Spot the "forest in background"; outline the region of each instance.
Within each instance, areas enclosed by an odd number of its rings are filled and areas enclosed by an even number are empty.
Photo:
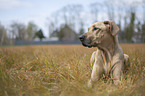
[[[38,27],[36,23],[32,21],[31,20],[28,24],[24,24],[23,22],[14,21],[8,26],[4,26],[1,22],[0,25],[0,45],[13,45],[15,41],[19,40],[26,41],[32,41],[35,37],[40,38],[41,41],[43,37],[44,38],[50,38],[55,37],[59,38],[60,36],[64,35],[63,32],[59,33],[62,28],[62,26],[67,25],[76,32],[77,36],[84,33],[85,32],[87,32],[87,28],[93,23],[99,21],[103,21],[108,20],[115,21],[115,23],[119,26],[120,30],[119,35],[118,33],[119,39],[120,41],[124,43],[144,43],[145,41],[145,17],[144,19],[145,13],[145,0],[142,0],[142,2],[137,2],[139,1],[135,0],[131,3],[127,3],[122,1],[116,0],[108,0],[108,2],[99,3],[95,2],[85,7],[84,6],[79,4],[75,4],[67,5],[52,13],[52,15],[47,17],[46,20],[46,26],[48,30],[49,37],[44,36],[43,33],[44,33],[42,29]],[[51,35],[56,32],[56,35]]]

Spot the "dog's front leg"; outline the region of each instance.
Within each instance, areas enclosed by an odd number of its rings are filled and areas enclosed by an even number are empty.
[[[115,67],[113,71],[113,76],[114,80],[113,80],[115,85],[117,85],[121,83],[121,78],[122,80],[121,76],[122,78],[124,68],[124,64],[122,63],[125,63],[121,61],[117,63],[114,67]]]
[[[97,51],[96,54],[91,55],[94,57],[95,56],[94,64],[93,67],[92,71],[91,78],[88,84],[89,87],[93,87],[96,82],[100,79],[104,72],[103,64],[103,60],[101,55],[99,51]]]

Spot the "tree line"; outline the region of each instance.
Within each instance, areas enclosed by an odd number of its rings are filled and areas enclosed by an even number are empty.
[[[144,19],[145,13],[145,0],[135,0],[132,2],[128,3],[127,1],[123,0],[106,0],[105,2],[99,3],[98,2],[90,4],[89,5],[87,9],[83,6],[80,4],[68,5],[63,7],[52,14],[52,17],[48,18],[49,34],[51,38],[51,33],[60,29],[61,29],[61,26],[66,24],[73,29],[79,34],[80,34],[84,33],[91,24],[98,21],[103,21],[108,20],[115,21],[118,26],[119,26],[120,30],[119,35],[119,39],[123,42],[129,43],[136,42],[139,40],[139,42],[145,42],[145,17]]]
[[[37,37],[41,40],[43,40],[41,39],[46,37],[43,35],[43,31],[40,29],[39,29],[37,25],[32,22],[29,22],[28,25],[26,25],[22,23],[17,22],[13,22],[9,27],[10,28],[7,28],[1,24],[0,25],[0,45],[12,45],[16,39],[17,40],[30,41]]]
[[[47,18],[45,23],[46,23],[48,30],[49,38],[52,38],[51,34],[55,32],[60,32],[61,29],[63,25],[67,25],[72,29],[79,35],[79,34],[83,34],[92,23],[99,21],[111,20],[116,22],[115,23],[119,26],[120,29],[119,36],[120,41],[128,43],[135,42],[139,39],[139,42],[145,42],[145,0],[134,0],[133,2],[127,3],[127,1],[123,0],[105,0],[107,1],[101,3],[95,2],[91,4],[90,4],[86,7],[80,4],[75,4],[67,5],[52,13],[52,15]],[[16,22],[12,22],[10,26],[8,27],[7,28],[0,23],[0,45],[4,45],[13,44],[14,39],[15,40],[32,40],[36,37],[40,38],[40,41],[41,39],[46,37],[43,35],[43,31],[33,22],[30,22],[26,25],[22,23],[18,22],[14,21]],[[59,33],[57,33],[61,36],[63,34]],[[58,34],[57,37],[59,38]]]

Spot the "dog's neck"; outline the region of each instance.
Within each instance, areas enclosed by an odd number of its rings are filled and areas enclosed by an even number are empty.
[[[116,35],[115,37],[107,39],[107,40],[101,43],[102,44],[98,46],[98,48],[104,51],[105,53],[106,51],[110,53],[111,56],[115,55],[114,54],[115,48],[118,42],[118,37]]]
[[[105,43],[98,46],[99,49],[103,51],[104,51],[104,52],[109,60],[110,61],[115,53],[115,49],[118,49],[120,45],[119,46],[118,38],[119,37],[115,36],[112,38],[108,39]],[[108,43],[109,42],[111,43]]]

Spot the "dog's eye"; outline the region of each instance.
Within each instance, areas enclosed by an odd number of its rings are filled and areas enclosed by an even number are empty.
[[[94,31],[98,29],[100,30],[102,29],[98,28],[94,27],[93,30]]]
[[[98,29],[96,28],[96,26],[94,29],[93,27],[93,31]]]

